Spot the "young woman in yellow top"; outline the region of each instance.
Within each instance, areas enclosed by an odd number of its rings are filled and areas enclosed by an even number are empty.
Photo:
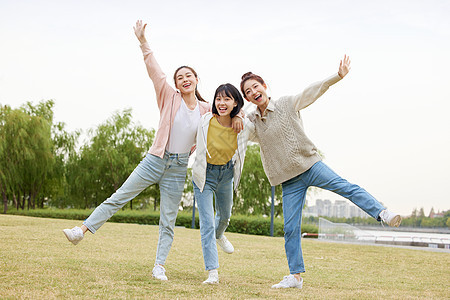
[[[198,204],[201,238],[205,268],[209,273],[209,278],[202,283],[209,284],[218,284],[218,257],[216,241],[225,252],[231,254],[234,250],[232,245],[223,234],[228,226],[233,202],[233,181],[236,190],[238,185],[244,160],[247,143],[253,125],[248,119],[244,119],[244,128],[238,135],[231,127],[231,118],[237,115],[244,103],[241,95],[237,88],[230,84],[223,84],[216,89],[211,113],[206,113],[201,119],[197,133],[197,152],[195,162],[193,166],[193,176],[194,194]],[[212,204],[215,197],[215,205]],[[214,207],[216,212],[214,217]]]

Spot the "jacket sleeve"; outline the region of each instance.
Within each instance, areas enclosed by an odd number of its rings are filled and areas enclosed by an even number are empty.
[[[153,51],[149,48],[148,42],[140,45],[144,58],[144,60],[149,76],[153,83],[155,89],[158,107],[161,110],[165,103],[172,99],[173,95],[176,91],[168,84],[166,76],[161,69],[154,56]]]
[[[324,80],[316,82],[307,87],[303,92],[291,98],[294,106],[295,112],[305,108],[313,103],[328,90],[329,87],[334,84],[341,80],[341,78],[337,73]]]
[[[245,118],[244,130],[247,130],[248,132],[248,140],[252,142],[259,143],[259,141],[257,137],[254,123],[247,118]]]

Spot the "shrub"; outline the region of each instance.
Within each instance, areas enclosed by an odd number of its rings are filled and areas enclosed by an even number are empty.
[[[258,216],[232,215],[227,231],[238,233],[270,236],[270,218]],[[79,220],[85,220],[92,212],[92,210],[62,209],[37,209],[33,210],[9,210],[8,214],[47,218],[53,218]],[[111,217],[109,221],[120,223],[130,223],[152,225],[159,225],[159,211],[137,210],[120,210]],[[192,212],[179,212],[176,221],[176,226],[181,226],[187,228],[191,228],[192,220]],[[274,236],[284,236],[283,225],[283,221],[278,218],[274,220]],[[318,227],[313,224],[302,224],[301,232],[314,233],[318,233]],[[198,214],[196,214],[195,221],[195,227],[199,229],[199,221]]]

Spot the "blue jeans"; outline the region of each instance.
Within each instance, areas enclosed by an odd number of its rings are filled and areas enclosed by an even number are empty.
[[[311,186],[319,187],[336,193],[348,199],[375,219],[380,220],[379,215],[381,211],[385,209],[375,198],[362,188],[357,185],[353,184],[342,178],[321,161],[319,161],[312,166],[309,170],[293,178],[282,183],[285,242],[285,250],[291,275],[305,271],[301,246],[301,230],[302,208],[303,208],[307,189]]]
[[[184,187],[189,157],[189,153],[177,154],[173,154],[166,152],[163,158],[148,153],[118,190],[96,208],[90,216],[82,223],[94,234],[110,217],[141,192],[149,186],[158,183],[160,188],[160,195],[161,197],[160,204],[159,237],[156,256],[156,263],[164,265],[173,241],[175,223]]]
[[[230,160],[226,165],[215,165],[207,164],[206,175],[206,180],[203,192],[193,182],[195,199],[197,200],[199,215],[202,248],[205,266],[205,270],[213,270],[219,267],[216,239],[221,237],[228,226],[231,215],[231,211],[233,203],[233,164]],[[216,214],[214,218],[213,196],[215,196],[215,206]]]

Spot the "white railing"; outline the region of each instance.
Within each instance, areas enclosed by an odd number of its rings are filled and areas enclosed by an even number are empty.
[[[421,247],[438,248],[450,249],[450,239],[446,237],[439,238],[433,237],[423,237],[411,235],[397,235],[393,233],[390,235],[375,235],[369,231],[365,231],[345,223],[334,223],[322,218],[319,218],[319,232],[318,236],[319,240],[325,240],[340,241],[360,243],[390,244],[394,245],[417,246]],[[309,233],[308,235],[304,235],[304,237],[311,236]]]

